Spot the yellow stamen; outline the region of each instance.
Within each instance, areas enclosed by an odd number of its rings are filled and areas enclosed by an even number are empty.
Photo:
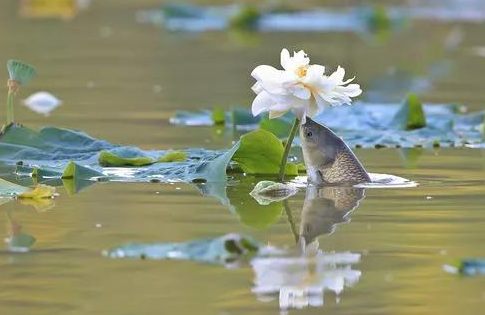
[[[297,69],[296,70],[296,74],[301,78],[305,77],[307,73],[308,66],[302,66]]]

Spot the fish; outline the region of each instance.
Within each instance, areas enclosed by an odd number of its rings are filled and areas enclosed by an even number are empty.
[[[311,184],[320,185],[326,185],[330,184],[339,185],[353,185],[363,183],[371,182],[369,175],[361,163],[356,156],[340,137],[327,127],[316,122],[308,117],[306,117],[306,122],[300,126],[300,138],[303,155],[307,170],[308,180]]]

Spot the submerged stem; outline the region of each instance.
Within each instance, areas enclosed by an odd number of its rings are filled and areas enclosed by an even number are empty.
[[[287,141],[285,145],[283,156],[280,165],[280,169],[278,179],[278,181],[283,181],[285,176],[286,168],[287,161],[290,149],[296,133],[299,127],[300,122],[298,118],[295,118],[289,135]]]
[[[7,121],[7,125],[12,124],[10,123],[14,122],[14,93],[9,89],[7,97],[7,113],[6,117]]]
[[[295,242],[298,244],[300,236],[296,228],[296,227],[290,207],[287,199],[283,201],[284,209],[287,216],[288,221],[290,226],[291,231],[295,239]]]

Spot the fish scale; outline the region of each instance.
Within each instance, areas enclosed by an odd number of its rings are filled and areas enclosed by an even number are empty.
[[[334,183],[351,182],[355,183],[370,182],[370,179],[367,173],[354,154],[347,148],[341,148],[338,152],[334,163],[333,163],[328,167],[318,167],[319,173],[320,171],[322,177],[326,182],[334,184]]]

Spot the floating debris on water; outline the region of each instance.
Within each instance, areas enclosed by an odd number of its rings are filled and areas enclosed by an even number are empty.
[[[485,259],[466,259],[454,264],[449,264],[443,265],[443,271],[453,274],[459,274],[465,276],[485,276]]]

